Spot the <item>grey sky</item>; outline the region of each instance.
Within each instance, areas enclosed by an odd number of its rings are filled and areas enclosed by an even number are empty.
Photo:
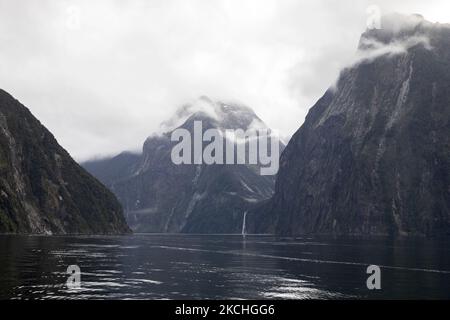
[[[177,107],[202,95],[227,101],[239,101],[253,108],[266,123],[286,136],[293,134],[303,122],[306,112],[335,79],[339,69],[353,59],[359,37],[366,27],[366,7],[377,3],[383,12],[420,13],[430,21],[450,22],[450,4],[448,0],[376,0],[372,1],[330,0],[68,0],[0,0],[0,88],[7,90],[28,107],[53,132],[60,143],[78,160],[140,148],[145,138],[158,129],[159,123],[169,118]]]

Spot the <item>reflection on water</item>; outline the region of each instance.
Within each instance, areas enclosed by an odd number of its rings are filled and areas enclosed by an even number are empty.
[[[312,299],[385,298],[390,299],[429,298],[450,299],[450,258],[448,241],[377,239],[346,239],[308,238],[282,239],[268,236],[200,235],[162,235],[139,234],[125,237],[89,237],[75,236],[57,237],[0,235],[0,299],[11,299],[182,299]],[[381,267],[382,290],[371,291],[366,288],[367,266],[375,263]],[[81,289],[67,289],[67,266],[76,264],[81,268]]]

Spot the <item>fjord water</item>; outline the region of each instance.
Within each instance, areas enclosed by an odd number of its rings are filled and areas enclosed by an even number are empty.
[[[0,299],[235,299],[341,299],[356,298],[371,299],[375,298],[396,299],[429,298],[450,299],[450,249],[447,241],[416,239],[395,239],[377,238],[365,239],[299,238],[291,239],[268,236],[214,235],[182,235],[136,234],[131,236],[115,237],[56,236],[22,236],[0,235]],[[371,263],[381,267],[381,290],[373,291],[367,289],[366,282],[367,278],[366,269]],[[81,289],[67,289],[67,266],[75,264],[81,268]]]

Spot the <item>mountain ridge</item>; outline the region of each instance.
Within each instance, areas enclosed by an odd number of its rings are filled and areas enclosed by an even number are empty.
[[[176,143],[170,140],[171,132],[177,129],[185,129],[193,134],[195,121],[202,121],[202,134],[208,129],[243,129],[267,127],[251,108],[244,106],[215,102],[206,97],[201,97],[191,105],[184,105],[175,114],[175,118],[163,123],[162,127],[168,131],[147,137],[140,160],[132,164],[134,172],[126,179],[107,184],[110,189],[117,195],[125,209],[130,224],[134,230],[145,232],[229,233],[241,232],[244,211],[256,202],[271,196],[275,179],[271,176],[260,176],[259,171],[260,165],[219,165],[173,164],[170,157],[172,149]],[[84,167],[94,175],[100,178],[99,173],[92,168],[92,163],[84,163]]]
[[[0,232],[5,233],[50,234],[122,234],[130,232],[123,217],[121,207],[114,196],[99,182],[78,165],[70,156],[66,150],[59,145],[54,137],[31,113],[28,109],[4,90],[0,90]]]
[[[350,67],[343,70],[335,87],[329,89],[310,110],[303,125],[294,135],[281,156],[274,196],[248,213],[249,227],[255,233],[273,233],[289,236],[305,234],[438,235],[450,234],[450,62],[450,27],[420,22],[405,34],[402,28],[393,36],[390,30],[369,30],[361,38],[383,38],[388,46],[403,37],[426,36],[427,40],[396,50],[389,47],[368,59],[362,59]]]

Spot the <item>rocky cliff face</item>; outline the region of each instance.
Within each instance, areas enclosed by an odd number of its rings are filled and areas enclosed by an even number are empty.
[[[130,231],[123,216],[121,206],[112,193],[106,189],[103,185],[81,168],[57,142],[51,133],[22,105],[7,93],[0,89],[0,232],[4,233],[71,234],[112,234],[125,233]]]
[[[249,214],[250,225],[253,232],[274,232],[284,235],[293,235],[309,233],[365,234],[441,235],[450,233],[450,25],[430,24],[419,17],[390,16],[383,19],[382,30],[370,30],[363,34],[358,54],[360,61],[342,72],[336,86],[328,90],[310,111],[304,124],[293,137],[281,157],[279,174],[274,197]]]
[[[137,157],[123,154],[111,159],[86,162],[83,166],[107,185],[115,193],[125,209],[127,220],[132,229],[139,232],[236,233],[241,232],[244,212],[255,203],[268,198],[273,194],[274,176],[260,176],[260,165],[183,164],[177,165],[172,162],[171,155],[172,148],[179,142],[170,141],[173,129],[183,128],[194,134],[194,121],[201,121],[203,132],[210,128],[227,129],[247,129],[254,126],[266,126],[249,107],[212,101],[204,96],[194,103],[186,105],[178,110],[175,116],[163,124],[163,134],[149,137],[144,145],[142,154]],[[113,170],[119,166],[120,170]]]

